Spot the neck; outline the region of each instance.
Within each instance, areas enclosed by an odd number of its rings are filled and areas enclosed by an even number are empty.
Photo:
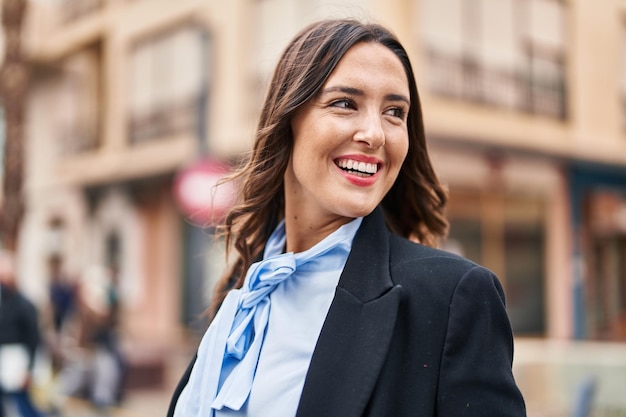
[[[296,215],[286,210],[285,217],[286,251],[295,253],[302,252],[311,248],[343,225],[348,223],[354,219],[336,216],[325,218],[316,218],[300,214]]]

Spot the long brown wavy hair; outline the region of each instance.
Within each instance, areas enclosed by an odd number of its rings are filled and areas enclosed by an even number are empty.
[[[395,234],[435,246],[438,239],[446,234],[448,225],[443,213],[447,197],[431,165],[427,150],[420,103],[413,70],[405,49],[391,32],[378,24],[368,24],[349,19],[322,20],[305,28],[296,35],[283,52],[275,69],[261,113],[253,149],[247,163],[230,178],[241,182],[241,192],[238,203],[230,210],[220,228],[228,249],[232,243],[237,252],[235,261],[217,284],[211,309],[215,312],[229,289],[241,287],[249,265],[259,258],[270,235],[284,215],[284,201],[283,178],[293,147],[291,118],[304,104],[318,93],[345,53],[354,45],[364,42],[376,42],[390,49],[400,60],[405,69],[409,85],[411,105],[408,114],[409,151],[396,181],[381,203],[388,226]]]

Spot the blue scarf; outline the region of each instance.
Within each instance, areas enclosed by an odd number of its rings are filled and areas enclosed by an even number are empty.
[[[323,240],[308,250],[298,253],[282,253],[286,241],[284,221],[279,224],[267,242],[263,260],[252,264],[248,270],[242,288],[229,291],[220,309],[205,334],[199,346],[197,358],[186,386],[181,393],[176,406],[174,417],[207,417],[214,416],[214,411],[223,409],[240,410],[247,400],[250,393],[270,314],[270,294],[279,284],[293,275],[297,268],[339,247],[343,246],[349,250],[352,238],[363,220],[359,218],[341,227]]]

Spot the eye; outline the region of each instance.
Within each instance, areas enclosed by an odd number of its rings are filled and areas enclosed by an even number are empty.
[[[394,107],[387,110],[386,110],[384,114],[388,115],[404,120],[406,115],[406,111],[404,108],[400,107]]]
[[[356,108],[356,107],[353,102],[353,101],[347,98],[343,98],[338,100],[333,101],[330,105],[331,107],[335,107],[343,109],[352,109]]]

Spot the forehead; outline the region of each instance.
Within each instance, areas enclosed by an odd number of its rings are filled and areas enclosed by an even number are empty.
[[[395,84],[395,88],[401,88],[408,91],[408,80],[405,69],[400,59],[395,53],[385,46],[377,42],[362,42],[353,46],[346,52],[330,75],[325,84],[327,85],[339,79],[351,79],[355,81],[360,81],[366,84]]]

